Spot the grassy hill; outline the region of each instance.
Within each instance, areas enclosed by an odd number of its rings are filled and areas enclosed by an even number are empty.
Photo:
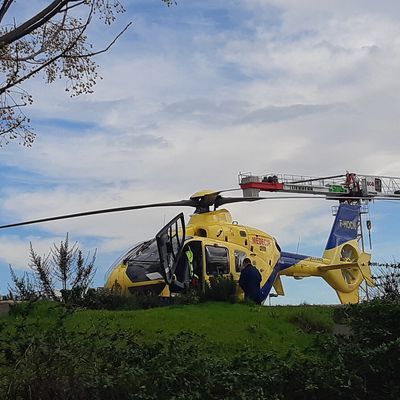
[[[263,307],[246,304],[210,303],[164,307],[145,310],[113,311],[70,310],[54,303],[19,304],[10,316],[0,317],[0,398],[7,400],[142,400],[207,400],[211,399],[252,400],[300,400],[319,399],[366,400],[373,399],[398,400],[400,396],[398,374],[400,358],[399,331],[400,304],[397,299],[378,300],[338,310],[351,325],[352,336],[338,337],[331,334],[334,308],[321,306],[275,307]]]
[[[151,341],[163,336],[171,336],[183,331],[190,331],[203,336],[206,341],[214,344],[223,351],[233,352],[237,348],[245,345],[261,349],[272,349],[278,352],[283,352],[293,347],[303,349],[310,344],[317,331],[328,331],[333,324],[332,319],[332,310],[326,307],[314,307],[310,306],[294,307],[264,307],[242,304],[212,303],[203,304],[120,312],[102,311],[84,311],[76,313],[71,320],[71,326],[82,329],[91,325],[100,326],[106,322],[111,329],[120,329],[133,328],[139,330],[141,338],[146,341]]]
[[[333,311],[331,307],[311,306],[262,307],[250,304],[232,304],[220,302],[210,302],[193,305],[186,305],[155,308],[146,310],[114,311],[81,310],[72,312],[65,317],[65,323],[68,331],[114,331],[119,332],[134,331],[139,341],[150,342],[175,335],[181,332],[192,332],[200,336],[211,345],[223,352],[233,354],[235,350],[247,346],[262,350],[271,350],[281,353],[294,348],[301,350],[311,343],[315,335],[330,331],[333,325],[332,316]],[[44,302],[36,304],[26,320],[27,325],[34,324],[35,329],[51,326],[56,320],[61,310],[57,304]],[[2,318],[3,322],[11,326],[21,321],[21,314]]]

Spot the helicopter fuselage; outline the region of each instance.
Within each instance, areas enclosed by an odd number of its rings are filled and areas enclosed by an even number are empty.
[[[176,279],[178,283],[185,283],[185,266],[187,262],[187,257],[186,253],[189,248],[193,255],[193,273],[199,278],[199,284],[204,284],[211,276],[222,275],[232,275],[233,279],[238,280],[240,275],[244,258],[250,258],[252,262],[259,270],[262,276],[262,284],[264,284],[272,272],[280,257],[280,250],[274,238],[270,235],[258,229],[240,225],[232,220],[230,212],[224,209],[207,212],[192,215],[185,229],[185,238],[182,250],[176,263]],[[159,258],[155,238],[131,249],[115,264],[109,275],[105,287],[110,288],[118,286],[122,293],[149,292],[160,293],[168,295],[169,291],[179,291],[180,285],[170,285],[166,287],[165,281],[160,273]]]

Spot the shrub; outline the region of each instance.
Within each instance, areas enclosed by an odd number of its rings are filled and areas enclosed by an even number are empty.
[[[86,257],[75,242],[71,247],[67,233],[65,240],[61,241],[60,245],[54,244],[47,255],[41,256],[34,250],[32,243],[30,244],[29,263],[30,273],[25,273],[19,278],[10,265],[11,278],[14,286],[9,288],[15,299],[20,300],[32,301],[40,298],[58,301],[63,300],[65,296],[71,296],[75,299],[78,297],[82,297],[92,280],[95,273],[95,269],[94,264],[96,256],[96,250],[91,258],[89,254]],[[62,288],[63,296],[58,295],[58,288]]]
[[[234,304],[237,300],[236,292],[237,290],[237,282],[233,278],[232,274],[230,274],[229,277],[221,276],[211,276],[209,280],[206,284],[203,299],[207,300],[218,301],[228,301]]]
[[[376,298],[371,301],[349,306],[346,309],[350,324],[354,333],[356,340],[362,344],[371,347],[378,346],[382,344],[390,342],[400,337],[400,298],[394,298],[390,297]]]
[[[132,294],[125,296],[121,295],[119,292],[103,288],[97,289],[90,289],[86,292],[81,300],[70,305],[77,306],[93,309],[119,310],[140,309],[147,309],[162,306],[165,304],[160,296],[148,294]]]
[[[335,307],[333,311],[333,319],[336,324],[348,324],[350,323],[349,316],[349,311],[348,313],[349,306],[345,305],[340,305]]]

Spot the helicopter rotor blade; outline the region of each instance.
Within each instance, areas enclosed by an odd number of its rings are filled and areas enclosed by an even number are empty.
[[[310,196],[304,195],[292,196],[294,195],[284,196],[256,197],[222,197],[219,193],[231,191],[239,189],[230,189],[213,192],[202,193],[197,196],[193,196],[189,199],[169,202],[155,203],[104,209],[83,212],[38,219],[3,225],[0,228],[1,229],[52,221],[86,216],[142,209],[150,208],[174,206],[179,207],[195,207],[197,211],[203,207],[207,207],[214,205],[215,209],[225,204],[245,202],[252,202],[262,200],[276,200],[299,199],[318,199],[337,200],[341,201],[350,200],[358,201],[363,200],[373,201],[377,200],[382,201],[393,201],[400,200],[400,196],[386,197],[382,197],[378,196],[374,197],[348,196],[332,196],[316,195]]]
[[[0,226],[0,230],[1,229],[20,226],[52,221],[86,216],[118,212],[151,208],[173,206],[181,207],[186,206],[195,207],[196,203],[191,200],[181,200],[179,201],[147,204],[141,205],[129,206],[96,210],[89,211],[71,214],[69,214],[39,219],[10,224]]]

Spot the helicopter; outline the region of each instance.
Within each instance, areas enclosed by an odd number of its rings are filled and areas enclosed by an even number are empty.
[[[218,209],[221,205],[234,202],[262,200],[266,198],[225,198],[220,196],[220,192],[204,190],[193,194],[185,204],[196,208],[186,225],[183,213],[179,214],[168,223],[151,239],[135,245],[122,255],[109,269],[105,287],[112,289],[117,284],[123,293],[153,293],[168,297],[173,293],[183,292],[193,285],[204,287],[212,276],[232,276],[235,281],[239,280],[244,258],[249,258],[261,273],[262,278],[260,294],[260,300],[265,301],[273,288],[277,295],[285,295],[281,276],[288,276],[298,279],[314,276],[321,277],[335,290],[341,303],[357,303],[359,299],[359,286],[365,281],[369,286],[373,286],[370,265],[371,255],[361,250],[358,243],[359,205],[340,204],[322,257],[317,257],[297,254],[282,251],[276,239],[267,233],[255,228],[238,224],[227,209]],[[243,294],[239,288],[239,295]],[[214,210],[209,209],[214,205]]]
[[[136,294],[153,294],[166,297],[185,292],[193,287],[204,289],[212,277],[232,277],[235,281],[239,280],[245,257],[249,259],[258,269],[262,277],[260,296],[261,301],[266,300],[273,287],[277,295],[285,295],[281,277],[287,276],[299,279],[310,277],[321,277],[335,290],[339,300],[343,304],[359,302],[359,287],[364,281],[370,286],[375,285],[371,276],[370,261],[371,255],[360,248],[358,235],[360,202],[341,201],[324,251],[321,257],[303,255],[282,251],[276,239],[267,233],[255,228],[239,224],[233,220],[231,213],[225,208],[219,208],[226,204],[242,202],[252,202],[280,197],[222,197],[222,191],[204,190],[194,194],[187,200],[122,207],[84,212],[41,219],[0,226],[4,228],[76,217],[157,207],[193,207],[195,210],[186,225],[183,213],[180,213],[164,226],[152,239],[136,244],[123,254],[109,269],[104,288],[112,289],[117,287],[123,295]],[[239,296],[244,294],[238,285]]]

